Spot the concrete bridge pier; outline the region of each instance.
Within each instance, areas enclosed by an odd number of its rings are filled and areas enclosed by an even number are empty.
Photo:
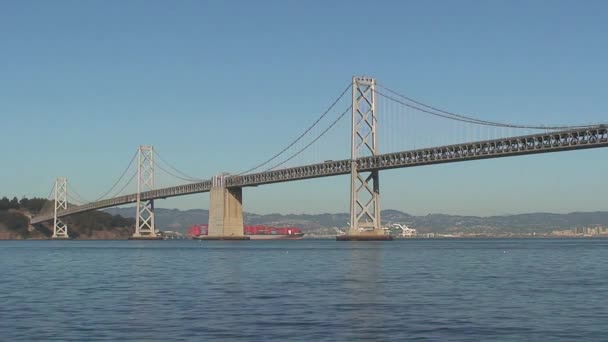
[[[210,193],[209,218],[208,227],[208,235],[201,239],[208,240],[249,240],[250,238],[244,235],[243,228],[242,195],[242,188],[238,187],[232,188],[225,187],[225,180],[226,174],[219,174],[213,178]]]

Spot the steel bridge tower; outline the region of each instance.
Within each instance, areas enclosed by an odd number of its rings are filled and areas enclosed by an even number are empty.
[[[360,172],[357,167],[357,158],[379,155],[377,139],[377,122],[376,99],[376,79],[366,77],[353,77],[352,90],[352,129],[351,154],[350,229],[348,235],[353,236],[371,236],[384,235],[380,221],[379,174],[377,170],[369,172]]]
[[[57,239],[68,239],[67,225],[62,221],[58,218],[57,213],[61,210],[65,210],[68,208],[67,195],[68,190],[67,177],[60,177],[55,180],[54,195],[54,218],[53,233],[52,238]]]
[[[154,221],[154,200],[149,200],[146,202],[142,202],[141,197],[141,193],[144,192],[154,190],[154,150],[152,146],[148,146],[140,145],[138,148],[138,173],[137,190],[136,213],[136,218],[135,231],[132,238],[157,238]]]

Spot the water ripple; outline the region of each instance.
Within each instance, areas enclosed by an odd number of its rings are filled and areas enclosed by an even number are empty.
[[[608,244],[606,239],[580,240],[415,240],[380,243],[348,243],[328,241],[249,242],[245,243],[180,241],[0,241],[0,270],[2,289],[0,296],[0,340],[5,341],[168,341],[287,341],[464,341],[493,340],[602,341],[608,334],[608,309],[605,304],[608,297]]]

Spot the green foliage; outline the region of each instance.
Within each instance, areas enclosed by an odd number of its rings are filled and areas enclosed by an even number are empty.
[[[48,201],[47,199],[39,198],[34,197],[30,199],[24,197],[20,200],[17,199],[17,197],[12,197],[14,198],[10,200],[5,196],[0,199],[0,211],[5,211],[10,209],[21,210],[27,210],[33,213],[38,213]]]
[[[122,227],[130,227],[134,225],[134,219],[128,218],[124,218],[118,215],[113,215],[100,211],[92,211],[73,215],[64,219],[69,226],[78,229],[73,229],[70,235],[76,238],[81,235],[90,236],[96,231],[113,230],[111,229]]]
[[[19,201],[19,204],[20,208],[27,208],[29,204],[29,199],[28,199],[24,197]]]
[[[0,199],[0,211],[4,210],[8,210],[10,207],[10,202],[8,198],[6,197],[2,197],[2,199]]]
[[[28,232],[29,220],[22,211],[26,210],[33,214],[37,214],[47,204],[52,206],[52,202],[42,198],[23,198],[19,201],[16,196],[11,199],[5,196],[0,199],[0,223],[9,230],[17,233],[24,238],[30,237],[30,233]],[[87,236],[91,236],[94,231],[109,231],[118,228],[126,228],[134,226],[134,219],[129,218],[125,218],[119,215],[113,215],[100,211],[91,211],[70,216],[62,219],[68,224],[69,235],[76,238],[82,235]],[[49,237],[52,233],[47,227],[38,227],[38,232]]]
[[[43,208],[45,204],[53,202],[46,199],[40,198],[35,197],[30,199],[23,197],[19,202],[19,209],[23,210],[27,210],[31,212],[32,213],[38,213]]]
[[[0,222],[9,230],[17,233],[23,237],[28,237],[29,235],[28,229],[29,223],[29,219],[25,216],[19,212],[5,211],[0,211]]]
[[[111,226],[116,227],[129,227],[134,225],[135,223],[135,219],[131,218],[126,218],[119,215],[112,215],[112,221]]]

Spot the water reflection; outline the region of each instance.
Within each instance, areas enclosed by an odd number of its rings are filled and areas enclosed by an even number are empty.
[[[200,258],[195,261],[200,267],[197,271],[200,280],[196,295],[201,297],[201,305],[198,309],[197,315],[202,327],[196,332],[196,336],[210,336],[230,338],[238,326],[238,316],[243,313],[241,308],[246,299],[242,282],[243,252],[239,247],[243,244],[237,241],[229,242],[202,242]]]
[[[347,295],[347,301],[344,305],[345,319],[351,327],[349,339],[354,340],[382,340],[382,334],[384,313],[381,308],[385,298],[384,294],[383,275],[383,242],[355,242],[350,249],[350,269],[346,276],[344,284],[344,290]]]

